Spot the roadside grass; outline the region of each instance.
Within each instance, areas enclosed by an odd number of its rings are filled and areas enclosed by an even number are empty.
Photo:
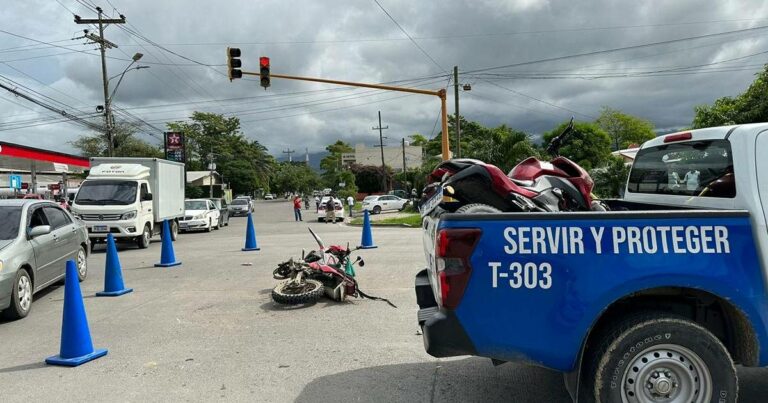
[[[407,225],[413,227],[421,227],[421,218],[419,214],[408,214],[410,215],[381,219],[383,220],[372,221],[372,225]],[[364,219],[360,218],[355,218],[349,222],[354,225],[362,225]]]

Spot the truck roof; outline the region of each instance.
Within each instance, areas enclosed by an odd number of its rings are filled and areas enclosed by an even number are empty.
[[[659,146],[668,143],[680,141],[701,140],[726,139],[736,128],[740,128],[739,133],[744,132],[749,130],[752,134],[768,129],[768,123],[753,123],[751,124],[736,125],[715,127],[683,131],[671,133],[659,136],[642,144],[640,149]]]
[[[104,163],[91,168],[88,179],[94,179],[98,178],[103,179],[121,178],[142,179],[148,177],[150,173],[150,168],[139,164],[121,163]]]

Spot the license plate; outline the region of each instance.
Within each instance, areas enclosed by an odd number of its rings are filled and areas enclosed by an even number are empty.
[[[183,222],[180,222],[179,225],[180,228],[187,228],[188,226],[188,224]]]
[[[429,215],[442,201],[443,195],[443,190],[442,186],[435,187],[435,192],[432,197],[420,206],[420,212],[422,217]]]
[[[95,232],[99,232],[101,233],[105,232],[109,232],[109,227],[105,225],[97,225],[92,227],[92,231]]]

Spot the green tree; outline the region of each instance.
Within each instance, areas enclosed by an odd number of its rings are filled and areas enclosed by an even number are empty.
[[[587,170],[605,165],[611,153],[611,140],[609,135],[595,123],[583,122],[574,122],[574,130],[569,137],[564,143],[560,149],[560,154],[572,160]],[[569,122],[564,122],[552,131],[548,132],[543,135],[544,143],[548,144],[551,139],[562,132],[567,126]]]
[[[275,163],[274,159],[258,141],[247,139],[240,130],[239,117],[225,117],[219,114],[200,112],[193,112],[190,122],[171,122],[167,124],[170,130],[180,132],[185,135],[187,158],[187,169],[192,171],[197,170],[206,170],[212,156],[217,166],[217,171],[225,176],[235,193],[248,194],[259,188],[269,188],[269,176]]]
[[[134,157],[163,158],[163,151],[158,147],[137,138],[136,137],[137,130],[133,125],[123,124],[118,124],[113,131],[113,138],[115,147],[114,152],[114,156],[119,157]],[[84,135],[69,143],[73,146],[84,156],[92,157],[108,155],[108,142],[104,134],[100,134]]]
[[[354,152],[354,149],[349,144],[337,139],[336,142],[325,147],[329,154],[322,158],[320,162],[320,167],[323,171],[323,176],[326,186],[333,188],[335,186],[339,183],[339,172],[343,171],[342,160],[342,154]]]
[[[702,105],[695,107],[695,116],[692,124],[693,128],[700,128],[716,126],[762,122],[768,121],[768,65],[766,65],[747,89],[741,94],[735,97],[723,97],[715,101],[713,105]]]
[[[593,169],[590,174],[595,183],[594,193],[602,198],[613,198],[621,196],[629,175],[630,168],[621,157],[611,155],[607,160],[605,165],[599,168]]]
[[[484,128],[478,130],[476,135],[469,137],[467,142],[463,147],[463,153],[462,157],[478,159],[491,164],[495,165],[505,172],[511,170],[516,164],[529,157],[537,155],[537,151],[529,136],[524,132],[512,129],[504,125],[492,129]],[[462,135],[462,139],[466,136]]]
[[[608,107],[604,107],[601,112],[595,123],[609,135],[612,141],[612,146],[613,150],[618,150],[627,148],[630,144],[641,144],[644,142],[655,138],[654,127],[651,122],[634,116],[629,115]]]
[[[381,166],[371,166],[355,164],[352,164],[349,169],[354,173],[356,185],[360,193],[377,193],[385,191],[383,184],[391,181],[392,177],[392,173],[389,167],[384,171]]]
[[[270,189],[275,192],[280,193],[290,192],[297,193],[309,193],[318,187],[320,180],[316,172],[302,162],[281,162],[276,165],[272,173],[270,184]]]
[[[418,133],[415,133],[407,137],[411,138],[410,139],[410,144],[414,146],[424,146],[430,141],[426,137]]]

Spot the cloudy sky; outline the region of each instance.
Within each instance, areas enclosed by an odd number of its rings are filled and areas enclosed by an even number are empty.
[[[108,16],[126,15],[128,25],[108,27],[105,36],[120,47],[108,51],[108,75],[120,74],[137,51],[145,55],[139,63],[151,68],[128,72],[114,99],[119,119],[144,120],[141,137],[156,144],[167,121],[184,120],[195,110],[240,116],[246,136],[263,142],[275,156],[287,149],[316,152],[337,139],[371,145],[377,143],[377,111],[381,110],[389,144],[413,133],[437,135],[438,98],[274,79],[266,92],[253,80],[226,80],[226,45],[241,47],[245,70],[258,70],[258,56],[270,56],[272,72],[375,83],[396,81],[403,85],[437,90],[448,85],[454,64],[459,66],[461,84],[471,84],[471,91],[461,93],[461,115],[489,126],[505,124],[536,135],[571,117],[591,121],[605,105],[651,120],[660,130],[690,125],[694,106],[745,90],[768,57],[768,28],[768,2],[740,0],[685,1],[543,0],[409,1],[401,0],[316,1],[86,0],[5,0],[0,15],[0,82],[77,116],[90,116],[103,101],[100,62],[95,46],[79,38],[87,25],[75,25],[72,14],[94,19],[94,6],[101,6]],[[90,131],[81,125],[63,122],[53,113],[0,88],[0,140],[71,152],[68,142]],[[453,112],[452,81],[448,109]]]

